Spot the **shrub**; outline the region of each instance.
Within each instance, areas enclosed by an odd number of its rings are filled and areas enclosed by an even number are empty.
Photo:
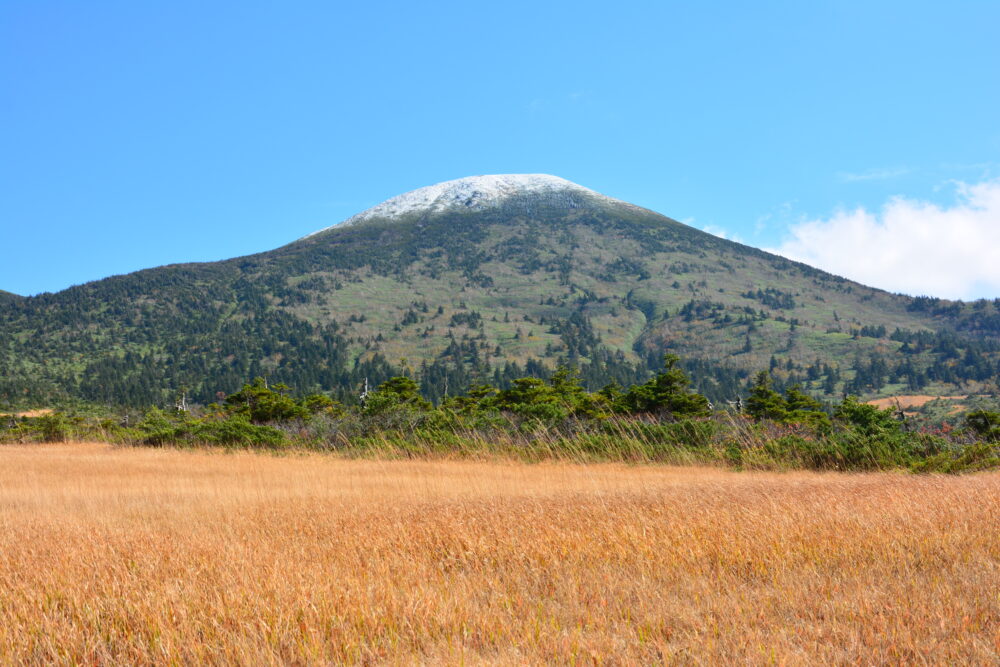
[[[711,412],[708,401],[705,397],[689,389],[690,381],[678,364],[680,360],[676,355],[668,354],[664,356],[664,370],[646,383],[629,387],[620,398],[620,409],[631,414],[658,414],[673,418],[708,416]]]
[[[989,442],[995,442],[1000,441],[1000,413],[980,409],[968,413],[965,418],[965,427],[970,431],[979,437]]]
[[[896,420],[893,409],[881,409],[875,406],[859,402],[854,396],[847,396],[837,408],[834,416],[846,423],[859,432],[868,435],[883,435],[889,433],[897,433],[901,431],[901,424]]]
[[[165,413],[157,408],[152,408],[135,427],[139,435],[139,442],[145,445],[160,446],[168,444],[178,444],[183,442],[191,432],[191,426],[186,420],[168,417]]]
[[[205,421],[198,423],[194,429],[192,435],[202,442],[227,446],[260,447],[279,447],[286,444],[286,435],[280,430],[273,427],[254,424],[246,417],[241,415],[236,415],[226,419]]]
[[[241,415],[256,424],[306,418],[310,413],[309,409],[288,396],[289,387],[283,384],[268,385],[263,378],[257,377],[250,383],[245,385],[240,391],[228,396],[225,400],[226,412],[230,414]]]
[[[367,415],[379,415],[399,410],[412,411],[424,411],[432,409],[432,405],[420,395],[419,387],[413,379],[405,376],[398,376],[390,379],[383,383],[364,400],[363,413]]]
[[[41,440],[47,443],[64,442],[69,439],[72,429],[72,425],[69,419],[63,414],[59,412],[54,413],[37,417],[29,421],[30,427],[39,435]]]

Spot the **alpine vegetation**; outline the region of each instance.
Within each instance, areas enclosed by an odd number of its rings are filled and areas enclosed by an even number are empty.
[[[220,262],[164,266],[31,297],[0,295],[0,406],[20,410],[73,403],[138,408],[168,405],[183,391],[194,404],[207,405],[255,376],[347,402],[366,377],[373,387],[395,376],[412,376],[424,397],[435,403],[484,383],[506,390],[521,376],[550,377],[560,365],[576,369],[586,390],[645,382],[655,374],[665,353],[678,354],[696,389],[717,404],[744,399],[756,372],[767,368],[777,389],[800,386],[806,394],[831,403],[848,394],[870,399],[901,394],[987,397],[996,393],[1000,346],[1000,301],[966,303],[889,294],[693,228],[659,214],[598,193],[555,176],[514,174],[463,178],[408,192],[273,251]]]

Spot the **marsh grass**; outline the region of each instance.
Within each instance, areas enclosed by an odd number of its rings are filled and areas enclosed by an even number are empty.
[[[732,472],[718,468],[451,460],[353,460],[320,454],[115,447],[97,444],[5,445],[0,453],[0,662],[47,664],[503,663],[698,664],[996,664],[1000,653],[1000,475],[919,476],[897,473]]]

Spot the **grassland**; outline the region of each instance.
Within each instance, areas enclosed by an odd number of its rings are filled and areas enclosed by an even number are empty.
[[[1000,650],[1000,473],[944,477],[900,474],[736,473],[717,469],[609,464],[347,460],[331,456],[119,448],[98,444],[0,447],[0,663],[104,663],[562,663],[997,664]]]

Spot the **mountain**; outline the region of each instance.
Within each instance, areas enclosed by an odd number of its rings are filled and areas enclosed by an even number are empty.
[[[19,295],[9,292],[0,289],[0,304],[11,302],[24,298]]]
[[[482,381],[501,385],[522,374],[545,374],[561,362],[577,366],[588,386],[639,380],[658,367],[665,350],[681,355],[699,388],[717,400],[736,397],[753,371],[770,368],[780,385],[800,382],[817,395],[837,396],[846,391],[870,396],[893,391],[991,391],[1000,352],[1000,301],[956,302],[896,295],[864,286],[760,250],[704,233],[656,213],[548,175],[499,175],[459,179],[406,193],[273,251],[220,262],[165,266],[0,304],[0,402],[53,402],[70,398],[117,404],[144,405],[166,402],[183,389],[196,400],[209,401],[260,374],[303,391],[327,390],[350,395],[367,378],[372,384],[403,371],[417,376],[432,399]]]

